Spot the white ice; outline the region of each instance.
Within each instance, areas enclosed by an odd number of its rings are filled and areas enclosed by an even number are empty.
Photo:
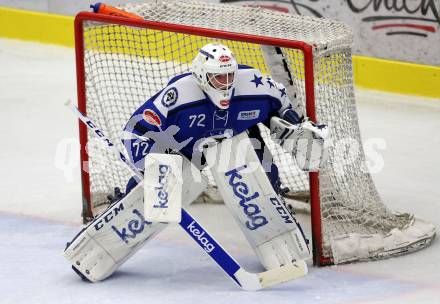
[[[73,146],[78,134],[76,117],[63,105],[67,99],[76,100],[74,53],[72,49],[8,40],[0,40],[0,131],[1,137],[0,162],[0,303],[173,303],[440,303],[440,293],[440,246],[437,240],[429,247],[416,253],[388,260],[322,268],[310,267],[310,273],[307,277],[260,292],[243,292],[176,226],[171,226],[129,260],[112,278],[97,284],[84,283],[73,273],[61,254],[65,245],[80,229],[81,196],[77,149]],[[372,176],[383,199],[391,209],[414,213],[440,227],[439,209],[440,205],[440,99],[426,99],[357,90],[357,101],[361,129],[364,141],[375,138],[385,139],[386,149],[379,151],[384,160],[384,168]],[[223,206],[198,205],[190,208],[240,262],[251,270],[261,270],[254,256]],[[306,223],[308,218],[301,216],[301,222]]]

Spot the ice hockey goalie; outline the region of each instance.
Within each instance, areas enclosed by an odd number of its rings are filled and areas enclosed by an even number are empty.
[[[144,244],[167,225],[166,216],[157,220],[145,217],[145,210],[154,205],[159,208],[172,204],[186,207],[204,190],[207,180],[199,171],[207,166],[212,174],[221,196],[264,267],[269,270],[294,262],[307,259],[310,254],[308,244],[300,225],[286,207],[280,195],[282,190],[277,168],[261,135],[258,124],[263,124],[270,128],[273,137],[292,155],[303,170],[316,171],[326,164],[329,135],[327,125],[316,125],[307,119],[300,110],[296,100],[289,97],[284,86],[252,67],[239,65],[231,51],[222,44],[209,44],[201,48],[193,61],[191,72],[174,76],[164,89],[156,93],[133,113],[124,130],[122,140],[132,164],[144,174],[145,180],[141,182],[135,177],[130,180],[124,192],[116,197],[111,206],[79,233],[66,249],[65,255],[79,275],[92,282],[100,281],[109,276]],[[159,155],[172,155],[174,159],[181,159],[173,167]],[[157,196],[158,202],[155,195],[144,196],[149,186]],[[152,157],[163,164],[154,167]],[[157,181],[158,185],[151,187],[151,181]],[[166,182],[169,186],[168,191],[163,191]]]

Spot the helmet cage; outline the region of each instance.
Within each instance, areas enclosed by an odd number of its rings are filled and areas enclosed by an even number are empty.
[[[215,89],[225,91],[229,90],[233,88],[235,76],[235,72],[230,72],[225,74],[221,73],[208,73],[206,74],[207,80],[211,87]]]

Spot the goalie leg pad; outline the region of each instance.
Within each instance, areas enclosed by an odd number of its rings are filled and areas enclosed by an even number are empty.
[[[285,265],[297,260],[303,260],[309,257],[310,253],[305,239],[298,224],[285,206],[282,200],[274,190],[267,176],[262,167],[249,138],[245,132],[231,138],[223,140],[219,145],[209,147],[205,151],[206,159],[220,194],[262,263],[268,270]]]
[[[141,182],[122,199],[114,203],[79,233],[67,247],[64,253],[65,258],[89,281],[94,282],[102,280],[108,277],[136,252],[150,239],[168,225],[164,223],[152,223],[145,220],[143,212],[144,191]],[[206,188],[207,182],[205,177],[201,176],[200,172],[188,160],[184,158],[183,171],[183,185],[182,202],[183,206],[189,205]]]
[[[167,224],[146,222],[143,216],[143,189],[141,185],[138,185],[125,197],[111,206],[102,214],[96,218],[81,232],[75,238],[65,250],[64,255],[69,262],[88,280],[92,282],[103,280],[112,274],[126,259],[137,251],[146,240],[164,228]]]

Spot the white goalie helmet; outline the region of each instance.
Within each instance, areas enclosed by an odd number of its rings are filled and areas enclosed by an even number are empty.
[[[201,88],[210,98],[217,107],[221,109],[228,109],[236,80],[238,65],[236,60],[229,48],[221,44],[216,44],[210,43],[201,48],[192,63],[192,72],[198,84]]]

